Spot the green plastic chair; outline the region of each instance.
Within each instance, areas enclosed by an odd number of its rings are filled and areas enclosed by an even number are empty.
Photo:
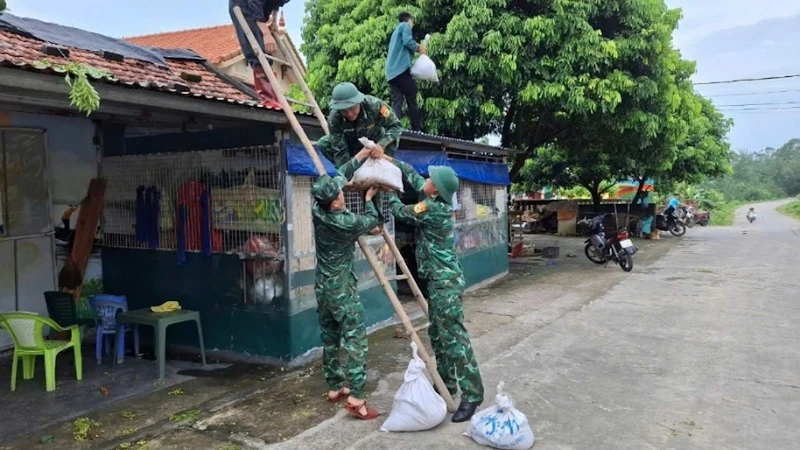
[[[56,357],[61,351],[73,348],[74,352],[77,381],[82,379],[82,363],[80,330],[77,325],[62,327],[51,319],[34,313],[22,312],[0,314],[0,327],[4,328],[9,332],[15,345],[12,365],[11,386],[11,391],[15,390],[16,384],[18,359],[22,359],[23,367],[23,378],[27,380],[32,379],[34,375],[36,356],[44,356],[46,379],[46,391],[50,392],[56,389],[55,375]],[[59,332],[71,331],[71,340],[67,341],[57,340],[44,340],[44,325]]]

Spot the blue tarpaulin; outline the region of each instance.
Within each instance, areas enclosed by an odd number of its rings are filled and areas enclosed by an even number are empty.
[[[400,160],[409,164],[423,176],[428,176],[427,167],[433,165],[443,165],[452,167],[456,173],[461,179],[487,184],[507,186],[511,184],[507,164],[490,162],[448,158],[445,152],[407,150],[398,149],[395,156]],[[318,176],[317,171],[304,148],[300,145],[287,140],[286,150],[289,175]],[[317,150],[319,156],[329,175],[335,175],[336,169],[332,163]]]
[[[510,179],[508,165],[504,163],[494,163],[490,162],[448,158],[448,162],[460,179],[467,180],[484,184],[500,185],[507,186],[511,184]]]
[[[318,176],[318,172],[311,159],[303,146],[287,141],[285,146],[286,150],[288,170],[289,174],[293,175]],[[336,169],[332,162],[325,158],[317,148],[317,153],[325,168],[328,174],[332,176],[336,175]]]

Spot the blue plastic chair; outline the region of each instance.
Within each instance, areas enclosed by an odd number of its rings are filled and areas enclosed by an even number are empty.
[[[104,348],[106,355],[110,353],[114,341],[110,338],[119,332],[119,337],[115,351],[117,364],[124,362],[125,332],[131,329],[130,325],[122,324],[117,324],[116,317],[120,311],[127,312],[128,308],[127,300],[125,296],[104,295],[97,295],[89,298],[89,304],[96,313],[97,317],[96,326],[97,330],[96,353],[96,360],[99,365],[102,361],[102,356]],[[134,340],[134,351],[137,356],[139,353],[139,339],[138,326],[133,324],[132,328]]]

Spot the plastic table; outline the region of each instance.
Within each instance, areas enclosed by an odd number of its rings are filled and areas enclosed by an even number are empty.
[[[158,364],[159,380],[163,380],[165,376],[166,332],[168,326],[178,323],[193,321],[196,323],[199,339],[202,361],[204,368],[206,365],[206,361],[202,331],[199,312],[190,310],[180,310],[162,313],[158,313],[154,312],[148,308],[119,313],[117,316],[118,323],[127,323],[152,326],[154,329],[154,336],[155,338],[154,347]]]

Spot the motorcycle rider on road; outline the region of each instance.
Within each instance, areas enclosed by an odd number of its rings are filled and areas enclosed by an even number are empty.
[[[749,210],[749,211],[747,214],[747,218],[751,223],[755,221],[757,217],[757,216],[752,206]]]
[[[679,199],[679,194],[675,192],[668,202],[668,206],[664,213],[666,217],[668,228],[671,229],[674,224],[675,220],[676,213],[679,207],[684,206]]]

